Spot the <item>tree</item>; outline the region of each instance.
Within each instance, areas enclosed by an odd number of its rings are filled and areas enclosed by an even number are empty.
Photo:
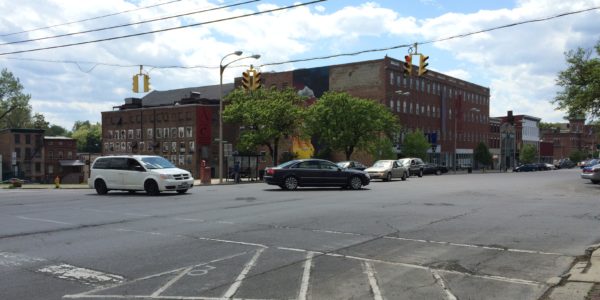
[[[474,150],[474,160],[479,164],[483,165],[484,167],[487,166],[491,165],[493,162],[493,158],[487,146],[484,142],[480,142]]]
[[[335,151],[342,151],[348,161],[355,149],[370,150],[385,136],[389,139],[399,128],[398,120],[386,107],[372,100],[354,97],[344,92],[326,92],[307,111],[305,122],[306,134],[315,136],[321,143]]]
[[[19,81],[19,79],[14,77],[14,75],[6,69],[3,69],[0,74],[0,128],[22,128],[27,127],[31,120],[31,108],[29,104],[30,95],[23,94],[23,87]]]
[[[267,147],[272,158],[274,166],[278,164],[278,149],[280,140],[285,137],[299,134],[298,129],[300,126],[303,114],[303,98],[292,89],[278,90],[274,88],[268,89],[263,88],[251,92],[247,92],[241,89],[236,89],[227,95],[226,100],[231,102],[225,108],[223,112],[223,121],[230,123],[235,123],[241,126],[243,129],[240,134],[240,138],[238,146],[238,150],[247,151],[255,151],[257,146],[263,145]]]
[[[573,150],[569,156],[569,159],[573,162],[577,164],[579,162],[585,159],[587,154],[580,150]]]
[[[558,109],[566,109],[569,115],[575,115],[588,114],[592,117],[600,117],[600,57],[591,58],[592,50],[579,49],[565,53],[567,65],[567,70],[560,71],[556,83],[563,88],[556,96],[552,103],[556,104]],[[600,39],[595,46],[596,55],[600,56]]]
[[[521,149],[519,157],[520,162],[523,163],[530,163],[534,162],[537,155],[537,150],[535,146],[528,144],[524,144]]]
[[[402,148],[402,152],[403,156],[408,157],[417,157],[425,160],[427,151],[431,146],[428,141],[424,134],[421,130],[415,130],[417,131],[407,133],[405,136]]]
[[[100,122],[92,125],[86,125],[91,123],[87,121],[80,123],[78,123],[82,121],[77,121],[76,124],[84,124],[74,130],[71,137],[77,141],[77,151],[82,152],[89,152],[91,153],[95,152],[97,153],[101,151],[101,127]]]
[[[45,121],[45,119],[44,115],[39,113],[35,113],[32,119],[32,123],[30,127],[32,127],[38,129],[42,129],[46,130],[49,129],[49,122]]]
[[[372,156],[374,160],[395,159],[397,156],[393,150],[394,146],[391,139],[386,136],[382,136],[372,144],[373,145],[369,148],[369,152]]]
[[[554,129],[559,128],[561,127],[561,123],[554,123],[544,122],[540,122],[539,124],[539,128],[542,129]]]
[[[45,132],[45,136],[68,136],[69,134],[69,132],[64,128],[58,125],[51,125]]]

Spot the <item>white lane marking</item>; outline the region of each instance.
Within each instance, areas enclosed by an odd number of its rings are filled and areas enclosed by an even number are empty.
[[[307,298],[309,284],[312,265],[312,261],[315,253],[310,251],[308,253],[307,251],[306,259],[304,265],[304,269],[299,293],[298,300],[306,300]]]
[[[83,208],[80,210],[88,211],[104,213],[109,213],[123,215],[135,216],[144,217],[152,217],[152,215],[143,214],[137,213],[133,213],[116,211],[108,210],[93,209],[87,208]]]
[[[264,249],[269,248],[268,246],[261,244],[245,242],[242,242],[230,240],[216,239],[212,238],[198,237],[179,235],[177,235],[181,237],[192,238],[202,240],[203,240],[228,243],[244,245],[248,246],[252,246],[259,247]]]
[[[43,273],[48,273],[62,279],[75,281],[87,284],[120,283],[125,279],[121,276],[112,274],[109,274],[89,269],[77,267],[72,265],[66,264],[60,264],[58,265],[53,265],[38,269],[37,271]]]
[[[374,300],[383,300],[383,297],[376,279],[375,274],[375,273],[371,264],[371,263],[365,261],[363,264],[366,273],[368,277],[369,283],[374,296]]]
[[[446,299],[449,300],[457,300],[457,297],[451,292],[449,288],[446,284],[444,280],[440,274],[434,270],[431,270],[431,272],[436,281],[437,284],[443,289],[445,294],[446,294]]]
[[[310,231],[323,233],[340,234],[344,235],[361,236],[365,236],[362,234],[357,233],[343,232],[339,231],[327,230],[313,229]]]
[[[159,232],[155,232],[143,231],[130,229],[120,228],[116,228],[115,231],[124,232],[128,232],[139,233],[155,235],[164,235],[164,234]]]
[[[15,216],[20,219],[34,221],[50,223],[65,225],[76,225],[76,224],[65,222],[53,220],[37,218],[34,218],[22,216]]]
[[[187,267],[183,267],[172,270],[150,275],[140,278],[135,279],[131,281],[114,284],[107,285],[98,287],[89,291],[77,294],[63,296],[63,298],[97,298],[108,297],[106,298],[117,296],[117,297],[122,297],[118,295],[89,295],[93,294],[134,283],[154,278],[174,273],[180,272],[180,271],[189,268]],[[194,266],[199,266],[208,264],[229,259],[249,253],[246,251],[216,259],[212,261],[198,264]],[[148,298],[150,296],[137,296],[131,295],[131,297],[144,298],[144,297]],[[209,298],[195,297],[197,298],[189,298],[192,299],[213,299]],[[169,297],[167,296],[161,296],[156,299],[160,298]],[[213,298],[216,299],[222,299],[220,298]],[[123,297],[129,297],[128,295]]]
[[[504,251],[521,253],[536,254],[546,255],[563,256],[571,256],[565,254],[533,250],[519,249],[504,248],[498,247],[486,246],[470,244],[458,243],[439,241],[428,240],[407,238],[387,236],[383,238],[386,239],[408,241],[423,243],[427,243],[436,244],[456,246],[460,247],[477,248],[489,250]]]
[[[230,299],[236,294],[238,290],[246,276],[251,269],[255,265],[258,258],[262,253],[265,249],[261,248],[257,250],[255,254],[252,258],[245,266],[234,282],[226,292],[223,297],[223,298]]]
[[[184,218],[181,218],[175,217],[177,218],[173,218],[176,220],[190,222],[202,222],[200,223],[208,222],[206,220],[202,219]]]
[[[43,258],[31,257],[26,255],[14,253],[6,252],[0,252],[0,266],[7,266],[5,267],[14,266],[19,266],[25,264],[45,261],[47,260]]]
[[[427,270],[435,270],[442,273],[456,274],[478,278],[482,279],[527,285],[540,286],[547,285],[544,283],[529,280],[492,275],[481,275],[449,270],[432,268],[425,266],[407,263],[389,261],[346,255],[341,254],[312,251],[316,254],[356,260],[377,263],[400,266],[414,269]],[[277,247],[277,249],[298,252],[309,252],[310,250],[299,249],[295,248]]]
[[[245,254],[248,252],[241,252],[243,253],[239,253],[224,257],[220,258],[207,262],[194,265],[188,267],[184,269],[176,276],[168,282],[163,286],[154,292],[150,297],[154,297],[158,296],[171,286],[185,275],[187,274],[195,268],[201,266],[209,265],[209,264],[218,262],[226,260],[240,256]]]

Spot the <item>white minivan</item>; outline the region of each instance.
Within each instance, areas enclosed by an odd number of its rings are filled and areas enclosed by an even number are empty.
[[[145,191],[150,195],[157,195],[163,191],[175,191],[181,194],[185,193],[189,189],[193,187],[194,180],[190,172],[176,167],[169,161],[159,156],[137,155],[130,156],[110,156],[98,157],[92,165],[88,182],[89,186],[95,189],[99,195],[103,195],[112,190],[125,190],[135,194],[135,191]]]

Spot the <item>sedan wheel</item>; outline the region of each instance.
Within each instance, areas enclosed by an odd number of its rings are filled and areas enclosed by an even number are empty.
[[[590,181],[594,184],[599,184],[600,182],[600,180],[592,180]]]
[[[435,174],[437,175],[441,175],[441,170],[437,169],[439,170],[436,170]]]
[[[418,177],[423,177],[423,170],[421,170],[423,169],[419,170]]]
[[[392,174],[391,173],[387,173],[385,181],[391,181],[392,179]]]
[[[405,181],[407,178],[408,177],[406,172],[404,172],[401,178],[402,181]]]
[[[287,190],[295,190],[298,186],[298,181],[295,177],[291,176],[290,176],[286,178],[285,177],[284,185]]]
[[[362,183],[361,179],[357,176],[353,176],[350,180],[350,186],[353,190],[357,190],[361,189],[362,185]]]

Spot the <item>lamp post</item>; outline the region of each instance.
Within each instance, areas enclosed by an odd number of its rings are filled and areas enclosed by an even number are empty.
[[[220,74],[219,97],[219,140],[218,138],[219,145],[219,171],[219,183],[223,183],[223,120],[222,116],[223,110],[223,75],[224,71],[230,64],[243,59],[250,58],[259,59],[261,55],[257,55],[257,54],[236,59],[224,65],[223,66],[223,61],[228,57],[232,55],[241,56],[243,52],[241,51],[236,51],[226,55],[221,59],[220,64]]]

